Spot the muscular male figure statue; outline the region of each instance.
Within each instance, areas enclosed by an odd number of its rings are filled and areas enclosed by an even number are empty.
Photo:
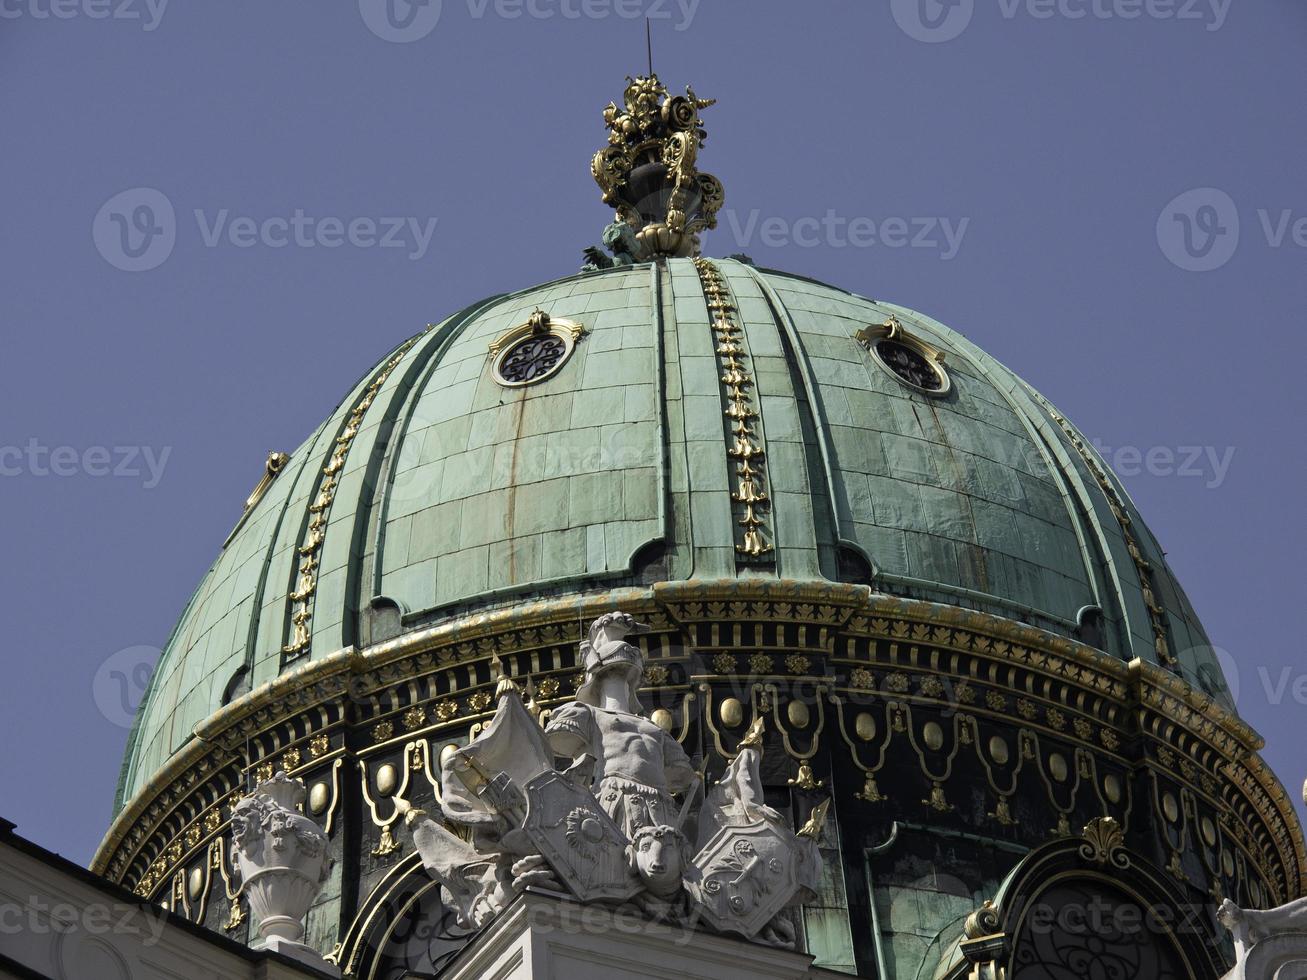
[[[653,722],[641,715],[637,692],[643,672],[643,660],[639,649],[622,638],[640,627],[629,614],[617,612],[604,615],[592,624],[587,641],[582,644],[585,680],[577,692],[577,699],[556,710],[545,731],[554,753],[575,760],[593,759],[592,788],[601,805],[630,839],[641,827],[675,826],[677,813],[671,793],[686,791],[699,778],[679,743]]]

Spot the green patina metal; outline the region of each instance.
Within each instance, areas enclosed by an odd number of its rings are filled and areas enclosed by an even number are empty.
[[[721,387],[704,293],[691,261],[674,259],[585,273],[482,303],[421,336],[381,386],[353,439],[330,512],[316,585],[310,659],[367,639],[361,623],[377,596],[398,605],[405,628],[533,597],[656,581],[771,575],[792,579],[864,580],[885,591],[976,608],[1086,639],[1083,609],[1102,610],[1094,642],[1115,656],[1155,661],[1153,630],[1138,573],[1108,499],[1048,406],[1025,382],[952,330],[916,312],[733,260],[714,261],[735,296],[750,359],[771,490],[773,560],[737,572],[730,464],[723,441]],[[221,703],[238,670],[255,687],[285,670],[283,647],[298,544],[319,478],[346,420],[379,368],[366,375],[292,458],[219,555],[173,632],[142,707],[123,773],[120,800],[130,797]],[[490,344],[537,310],[582,324],[586,332],[559,371],[540,384],[506,389],[490,373]],[[1220,675],[1204,633],[1154,540],[1118,485],[1185,678],[1220,697]],[[940,399],[911,390],[877,362],[854,334],[892,316],[911,334],[943,351],[953,390]]]

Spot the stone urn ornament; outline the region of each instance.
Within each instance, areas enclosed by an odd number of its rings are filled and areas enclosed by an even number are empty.
[[[251,947],[271,950],[309,964],[330,973],[339,972],[316,951],[302,942],[305,932],[304,919],[311,904],[328,877],[333,864],[326,835],[316,823],[299,811],[307,793],[303,782],[280,771],[271,779],[261,782],[251,795],[241,800],[232,810],[232,849],[241,881],[241,892],[246,898],[258,934]]]

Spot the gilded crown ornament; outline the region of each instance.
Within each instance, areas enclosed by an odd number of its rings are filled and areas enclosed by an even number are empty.
[[[716,101],[699,99],[688,86],[685,96],[670,95],[656,74],[628,79],[622,108],[611,102],[603,111],[610,144],[597,152],[592,159],[592,173],[603,194],[603,201],[617,210],[617,221],[606,230],[603,241],[613,255],[611,259],[597,248],[587,249],[588,268],[606,268],[665,256],[688,257],[699,255],[699,232],[716,227],[716,215],[724,202],[724,190],[718,178],[696,170],[697,155],[707,136],[699,112]]]

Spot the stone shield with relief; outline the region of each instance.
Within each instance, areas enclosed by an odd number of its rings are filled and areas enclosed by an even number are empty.
[[[577,786],[560,773],[552,771],[535,776],[526,784],[527,814],[523,829],[564,884],[580,899],[626,901],[642,889],[639,880],[630,872],[625,854],[627,840],[611,817],[602,810],[592,793]]]
[[[739,933],[751,939],[794,899],[800,888],[797,871],[802,856],[793,833],[764,820],[744,825],[724,827],[703,846],[694,862],[699,870],[698,880],[691,885],[691,896],[717,930]]]

